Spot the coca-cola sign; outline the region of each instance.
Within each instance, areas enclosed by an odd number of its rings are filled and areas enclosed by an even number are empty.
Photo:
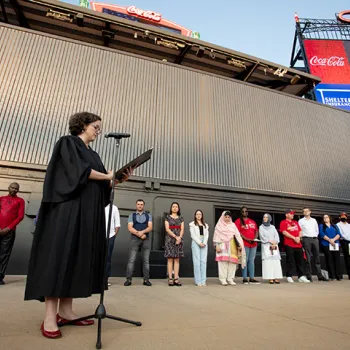
[[[315,66],[322,66],[337,67],[341,67],[345,66],[345,57],[332,56],[328,58],[320,57],[319,57],[315,55],[310,60],[310,65]]]
[[[324,84],[350,84],[350,41],[334,40],[314,40],[308,39],[304,41],[304,47],[309,65],[310,73],[321,78],[321,82]]]
[[[140,9],[139,9],[134,6],[131,6],[127,8],[127,12],[132,15],[135,15],[142,18],[153,21],[158,22],[160,22],[162,17],[163,16],[159,13],[147,10],[147,11]]]

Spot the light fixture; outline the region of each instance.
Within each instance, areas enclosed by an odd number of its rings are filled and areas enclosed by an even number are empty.
[[[298,83],[301,78],[299,75],[295,75],[290,81],[291,84],[294,85]]]
[[[212,48],[209,54],[209,56],[213,59],[215,59],[216,56],[213,49]]]
[[[288,72],[287,69],[286,69],[279,68],[275,70],[273,74],[278,76],[280,77],[284,77],[284,75]]]
[[[76,16],[76,23],[79,27],[83,27],[84,25],[84,18],[83,14],[79,13]]]
[[[227,58],[227,63],[230,65],[232,65],[239,68],[242,68],[246,69],[246,65],[245,62],[237,59],[231,58]]]
[[[162,39],[157,39],[156,42],[157,45],[163,46],[169,48],[175,49],[178,50],[180,46],[179,47],[179,43]]]
[[[201,58],[203,57],[205,52],[205,48],[203,46],[199,46],[197,51],[196,54],[197,57]]]
[[[143,40],[144,39],[149,38],[150,34],[150,31],[149,30],[145,30],[142,35]]]
[[[71,14],[64,13],[56,11],[49,9],[46,14],[46,17],[51,17],[58,20],[66,22],[68,22],[72,23],[74,19],[74,16]]]

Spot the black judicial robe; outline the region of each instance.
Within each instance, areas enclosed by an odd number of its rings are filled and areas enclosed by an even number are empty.
[[[98,154],[90,148],[88,148],[80,138],[75,136],[63,136],[56,144],[46,174],[44,183],[43,196],[34,236],[28,270],[25,294],[25,300],[37,299],[43,302],[45,297],[71,298],[87,297],[94,293],[100,293],[103,276],[103,256],[105,251],[106,241],[105,213],[104,208],[108,204],[110,191],[109,181],[88,180],[91,170],[107,173]]]

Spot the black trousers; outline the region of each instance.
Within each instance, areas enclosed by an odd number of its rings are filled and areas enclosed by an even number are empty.
[[[0,236],[0,280],[3,280],[5,276],[5,273],[9,260],[11,254],[15,239],[15,230],[10,230],[9,233],[3,236]]]
[[[319,240],[316,238],[303,237],[302,242],[303,247],[306,253],[307,261],[306,266],[307,264],[307,277],[311,277],[312,275],[312,261],[313,259],[316,268],[317,274],[318,277],[322,277],[320,260],[319,251]]]
[[[322,246],[322,250],[325,256],[328,274],[329,274],[329,279],[336,279],[338,280],[342,278],[340,264],[340,251],[331,251],[329,250],[329,246]]]
[[[292,277],[293,275],[293,271],[294,263],[295,263],[297,271],[298,277],[299,278],[306,275],[305,268],[305,264],[303,256],[303,249],[301,248],[293,248],[289,246],[285,246],[286,256],[286,276],[288,277]]]
[[[350,241],[346,240],[341,240],[340,243],[341,241],[342,250],[344,258],[345,266],[345,267],[350,280],[350,258],[349,247]]]

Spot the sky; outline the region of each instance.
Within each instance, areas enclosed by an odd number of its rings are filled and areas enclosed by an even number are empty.
[[[297,12],[299,18],[335,19],[335,13],[350,9],[350,0],[340,0],[258,0],[244,1],[224,0],[206,1],[174,0],[170,1],[140,0],[97,0],[100,2],[125,6],[133,5],[144,10],[150,10],[161,13],[163,18],[167,19],[192,30],[200,33],[202,40],[280,64],[289,66],[295,27],[294,13]],[[79,0],[64,0],[72,4],[79,4]]]

